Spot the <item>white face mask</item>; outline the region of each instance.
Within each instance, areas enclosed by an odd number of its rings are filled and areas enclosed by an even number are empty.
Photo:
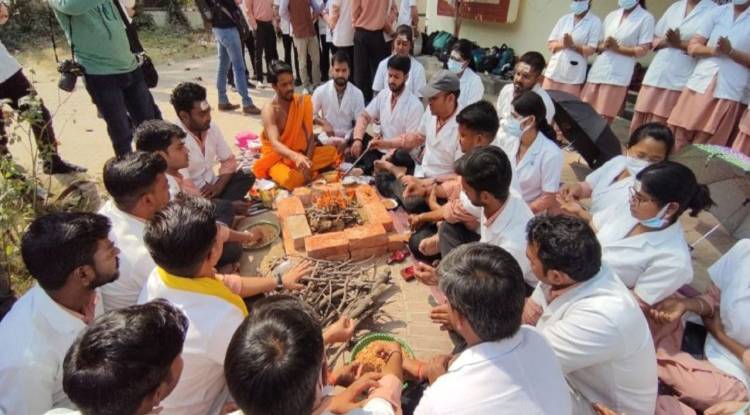
[[[619,7],[623,8],[627,10],[628,10],[636,6],[640,2],[637,0],[618,0],[618,3]]]
[[[631,155],[626,155],[626,168],[631,176],[635,177],[640,172],[651,164],[649,161],[630,156]]]
[[[588,10],[589,6],[589,0],[585,0],[587,1],[574,1],[571,3],[570,8],[571,12],[575,14],[576,15],[580,15],[584,13]]]

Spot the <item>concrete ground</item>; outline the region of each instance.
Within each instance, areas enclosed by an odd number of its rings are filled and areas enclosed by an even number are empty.
[[[54,126],[61,144],[60,151],[65,158],[88,168],[91,176],[100,182],[102,164],[113,155],[104,122],[99,118],[80,80],[75,91],[69,95],[57,89],[55,76],[37,76],[35,86],[54,115]],[[405,338],[419,357],[427,357],[435,353],[446,353],[452,349],[452,344],[447,335],[429,321],[429,312],[432,307],[430,300],[430,290],[416,282],[404,282],[397,272],[405,265],[393,266],[392,275],[396,289],[392,290],[385,306],[386,316],[374,329],[388,331]],[[184,81],[198,82],[207,88],[211,105],[217,106],[216,88],[214,84],[216,63],[215,57],[182,62],[159,68],[160,76],[159,86],[152,91],[165,119],[175,120],[175,114],[169,103],[169,93],[177,83]],[[731,247],[735,240],[721,229],[699,245],[693,252],[696,273],[695,286],[700,289],[706,285],[706,268]],[[229,145],[234,146],[234,137],[237,133],[249,130],[259,133],[261,129],[260,118],[245,116],[236,111],[230,113],[213,111],[213,119],[220,127]],[[689,243],[696,240],[716,223],[711,215],[703,214],[696,218],[683,218]],[[582,158],[575,153],[565,152],[566,163],[563,174],[563,181],[581,180],[589,170]],[[243,274],[255,275],[259,264],[265,259],[283,253],[278,244],[265,250],[249,252],[247,260],[243,262]],[[12,146],[13,155],[23,164],[28,165],[30,152],[27,143],[17,143]],[[273,97],[271,88],[251,90],[255,104],[261,107]],[[622,140],[627,137],[627,123],[619,119],[612,127]],[[238,104],[241,98],[235,93],[230,92],[230,100]],[[273,219],[273,215],[265,215],[262,219]]]

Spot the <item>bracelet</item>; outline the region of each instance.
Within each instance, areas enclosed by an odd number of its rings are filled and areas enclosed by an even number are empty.
[[[363,142],[363,139],[361,138],[354,138],[353,140],[354,142],[358,141]]]

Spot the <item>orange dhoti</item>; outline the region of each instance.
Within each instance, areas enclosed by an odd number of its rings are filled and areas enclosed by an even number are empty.
[[[264,179],[270,179],[285,189],[292,190],[305,184],[304,174],[298,169],[293,161],[283,157],[274,150],[264,130],[261,136],[261,157],[253,166],[253,170],[256,177]],[[306,153],[313,126],[312,105],[311,97],[307,95],[303,96],[295,95],[288,112],[286,124],[280,139],[281,143],[291,150],[302,154]],[[318,146],[313,149],[311,160],[311,171],[313,175],[321,170],[335,165],[339,159],[338,152],[334,146]]]

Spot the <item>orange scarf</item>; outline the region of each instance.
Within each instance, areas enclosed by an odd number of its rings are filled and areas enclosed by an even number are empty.
[[[295,94],[289,108],[286,122],[283,133],[280,138],[281,143],[292,150],[304,154],[307,150],[309,137],[313,130],[313,117],[312,112],[313,106],[311,98],[309,95],[302,96]],[[271,167],[281,162],[292,168],[296,167],[292,161],[284,158],[273,149],[271,142],[264,131],[261,135],[261,157],[253,164],[253,170],[256,177],[265,179],[269,178],[268,174]]]

